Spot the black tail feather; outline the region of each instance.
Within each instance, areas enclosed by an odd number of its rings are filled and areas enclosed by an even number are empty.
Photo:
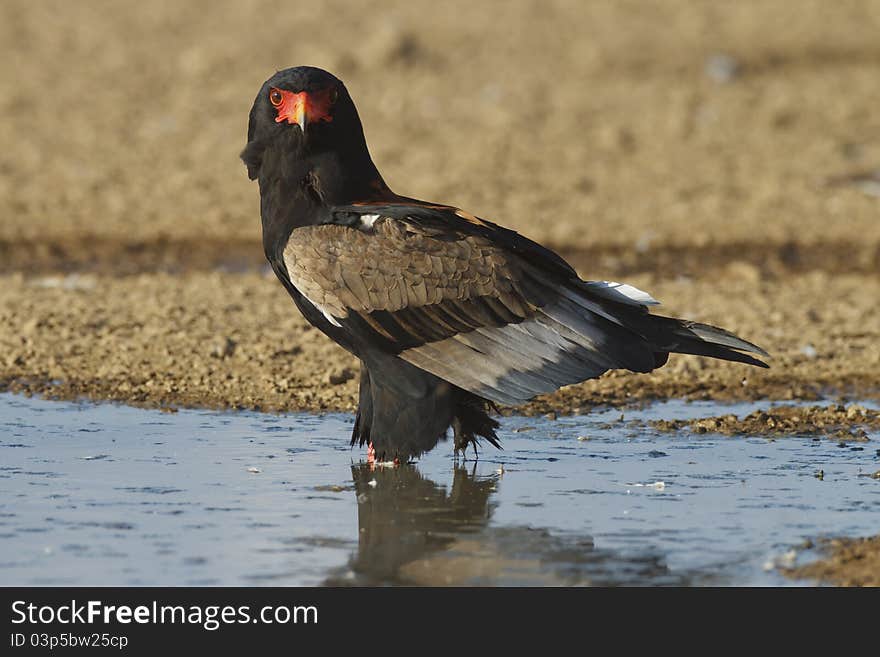
[[[684,320],[652,315],[645,316],[652,324],[650,339],[660,350],[666,352],[698,355],[753,365],[764,368],[769,367],[766,363],[743,352],[750,352],[765,356],[770,356],[764,349],[739,337],[724,329],[710,325]]]

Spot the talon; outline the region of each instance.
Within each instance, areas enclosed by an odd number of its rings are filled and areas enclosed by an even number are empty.
[[[376,462],[376,452],[371,441],[368,445],[367,458],[367,463],[370,465],[374,465]]]

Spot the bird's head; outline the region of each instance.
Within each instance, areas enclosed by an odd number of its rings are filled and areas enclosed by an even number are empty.
[[[304,159],[324,152],[339,152],[366,147],[361,124],[356,108],[343,83],[333,75],[319,68],[300,66],[279,71],[265,82],[257,95],[250,113],[248,131],[248,143],[241,156],[247,166],[250,179],[259,177],[267,149],[283,152],[287,156]]]

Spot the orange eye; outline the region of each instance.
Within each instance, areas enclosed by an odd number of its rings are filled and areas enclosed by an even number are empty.
[[[283,103],[283,97],[282,92],[275,88],[270,89],[269,97],[270,101],[273,106],[278,107]]]

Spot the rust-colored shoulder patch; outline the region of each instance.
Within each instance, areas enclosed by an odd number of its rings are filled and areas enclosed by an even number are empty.
[[[388,205],[388,200],[377,199],[375,200],[368,200],[351,203],[351,206],[356,207],[360,207],[383,206]]]

